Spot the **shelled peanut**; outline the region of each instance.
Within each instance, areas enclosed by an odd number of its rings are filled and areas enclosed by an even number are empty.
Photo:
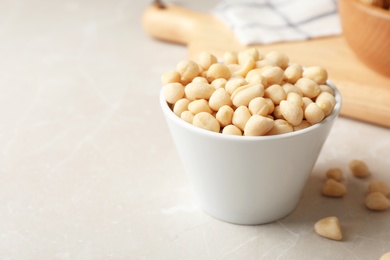
[[[343,173],[341,169],[339,168],[330,168],[326,173],[326,181],[323,186],[321,191],[324,196],[328,197],[339,198],[343,197],[347,193],[347,189],[344,183],[340,182],[343,180]]]
[[[371,181],[368,186],[368,193],[365,198],[364,202],[366,207],[371,210],[378,211],[382,211],[387,209],[390,208],[390,199],[389,201],[388,197],[390,194],[390,186],[385,183],[381,181]]]
[[[162,77],[164,98],[170,105],[175,114],[187,122],[204,129],[224,134],[235,135],[256,136],[282,134],[300,130],[318,123],[331,114],[336,104],[334,90],[326,84],[328,76],[326,70],[317,66],[309,67],[305,69],[300,64],[290,63],[288,55],[275,51],[262,55],[255,47],[237,53],[228,51],[224,55],[224,62],[218,62],[215,56],[207,52],[201,53],[197,62],[188,60],[180,61],[177,65],[176,70],[166,72]]]
[[[333,240],[338,240],[338,241],[342,240],[342,232],[340,223],[338,218],[334,216],[330,216],[332,217],[328,217],[321,219],[315,223],[314,228],[315,232],[319,235],[326,238]]]
[[[384,256],[383,254],[379,260],[390,260],[390,252],[385,253]]]
[[[353,160],[349,162],[349,167],[352,173],[355,177],[361,178],[365,178],[369,176],[370,174],[368,167],[364,161],[360,160]]]

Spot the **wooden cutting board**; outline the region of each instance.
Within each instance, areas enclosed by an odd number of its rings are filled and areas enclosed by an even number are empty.
[[[237,51],[250,47],[257,47],[262,54],[274,50],[284,52],[289,56],[291,61],[299,63],[304,66],[318,65],[327,69],[330,78],[340,90],[343,100],[341,115],[390,128],[390,79],[380,75],[364,65],[353,53],[342,36],[322,38],[307,41],[289,42],[266,45],[245,46],[239,43],[232,32],[225,24],[212,14],[199,12],[175,5],[168,5],[164,8],[152,5],[145,10],[143,17],[143,27],[146,32],[157,39],[180,44],[187,45],[190,59],[196,60],[199,53],[203,51],[208,51],[221,58],[223,53],[228,50]]]

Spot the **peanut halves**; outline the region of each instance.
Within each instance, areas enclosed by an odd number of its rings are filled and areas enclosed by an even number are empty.
[[[341,226],[338,218],[333,216],[325,218],[324,218],[316,222],[314,226],[315,232],[319,235],[326,238],[334,240],[342,240],[342,235]]]
[[[180,61],[174,70],[164,73],[161,78],[163,85],[163,96],[176,115],[185,121],[203,129],[230,135],[257,136],[285,134],[303,129],[320,122],[332,113],[336,104],[335,91],[326,84],[328,75],[325,69],[317,66],[309,67],[305,69],[297,63],[291,63],[288,56],[277,51],[273,51],[263,55],[255,48],[250,48],[237,53],[227,51],[224,55],[224,62],[218,62],[215,55],[205,52],[201,53],[197,62],[189,60]]]

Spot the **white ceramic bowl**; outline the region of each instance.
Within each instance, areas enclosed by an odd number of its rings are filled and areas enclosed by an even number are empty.
[[[303,189],[320,153],[322,147],[341,108],[341,97],[339,92],[332,82],[327,83],[334,89],[337,103],[332,113],[320,123],[305,129],[291,133],[271,136],[231,136],[205,130],[194,126],[177,117],[172,111],[160,92],[160,103],[178,152],[196,195],[201,208],[210,215],[216,218],[230,223],[251,225],[268,223],[283,218],[293,211],[297,205]]]

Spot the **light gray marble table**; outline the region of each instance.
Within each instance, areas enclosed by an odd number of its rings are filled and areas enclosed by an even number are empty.
[[[76,1],[18,0],[0,2],[0,259],[341,259],[377,259],[390,249],[390,210],[379,213],[367,211],[362,203],[369,180],[358,180],[350,176],[346,165],[350,159],[361,159],[367,162],[373,173],[371,179],[379,179],[390,183],[390,130],[344,118],[337,120],[304,191],[298,207],[290,216],[271,224],[259,226],[242,226],[225,223],[208,216],[199,209],[160,110],[158,100],[161,74],[186,57],[186,47],[155,41],[147,36],[141,28],[140,17],[148,1]],[[345,172],[348,195],[342,199],[328,199],[320,195],[325,170],[334,166],[341,167]],[[313,233],[313,225],[319,218],[335,215],[340,218],[344,235],[343,241],[338,242],[325,239]],[[205,1],[195,3],[187,1],[189,5],[201,9],[212,4]]]

